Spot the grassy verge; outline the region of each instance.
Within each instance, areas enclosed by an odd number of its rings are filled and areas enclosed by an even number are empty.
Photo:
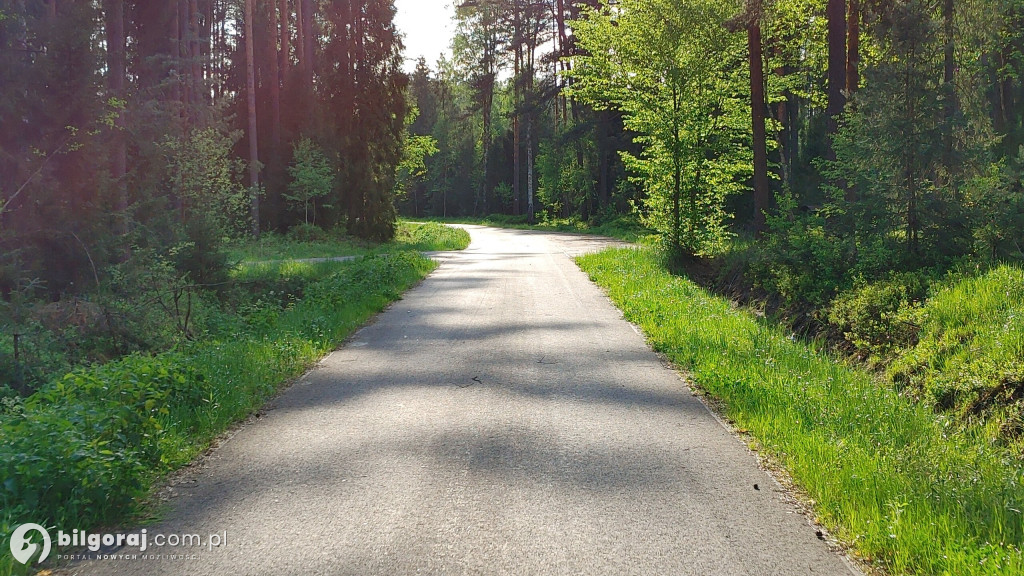
[[[817,518],[853,547],[854,552],[896,574],[972,575],[1024,573],[1022,506],[1024,502],[1024,470],[1019,458],[987,441],[982,430],[950,431],[949,420],[877,383],[870,373],[841,364],[813,347],[790,339],[786,333],[733,306],[727,300],[713,296],[686,279],[668,274],[654,250],[611,250],[578,259],[580,266],[604,289],[630,320],[641,326],[656,349],[690,372],[696,385],[721,403],[726,416],[753,436],[762,448],[786,468],[811,500]]]
[[[398,225],[395,238],[391,243],[376,245],[348,236],[319,230],[311,237],[299,238],[271,233],[265,234],[258,240],[236,244],[229,249],[231,261],[242,262],[339,257],[410,250],[425,252],[436,251],[463,250],[469,245],[470,237],[464,230],[448,227],[435,222],[424,223],[401,221]]]
[[[114,524],[134,512],[135,500],[144,496],[162,475],[191,461],[219,434],[263,404],[281,385],[300,374],[437,265],[414,252],[393,252],[386,257],[370,256],[354,262],[313,264],[291,263],[246,267],[236,272],[236,280],[255,286],[259,294],[246,301],[236,312],[223,314],[200,341],[184,344],[176,350],[152,356],[132,356],[97,367],[80,369],[52,383],[21,403],[5,406],[0,415],[0,576],[30,572],[10,556],[8,538],[15,527],[27,521],[65,530]]]
[[[954,418],[962,425],[983,427],[992,441],[1008,445],[1019,455],[1024,455],[1024,268],[1002,265],[973,277],[959,278],[934,288],[929,298],[921,306],[907,305],[898,311],[894,318],[910,317],[909,323],[916,327],[916,343],[898,352],[887,368],[887,374],[894,384]]]
[[[591,225],[585,222],[568,218],[544,220],[532,225],[528,223],[525,216],[513,216],[496,214],[481,218],[429,218],[430,222],[440,222],[478,225],[516,229],[541,230],[557,232],[583,233],[610,237],[633,243],[652,243],[656,241],[656,236],[653,231],[644,227],[631,217],[622,217],[597,225]]]

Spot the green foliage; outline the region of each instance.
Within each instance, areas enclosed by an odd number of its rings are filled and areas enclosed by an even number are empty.
[[[232,154],[233,147],[242,137],[241,132],[229,132],[215,128],[202,128],[194,131],[183,138],[168,137],[161,146],[166,156],[166,167],[172,179],[172,191],[184,205],[185,213],[208,222],[221,236],[232,237],[244,236],[250,230],[249,209],[250,195],[249,190],[240,184],[245,164]]]
[[[578,213],[587,199],[592,197],[595,192],[595,184],[591,172],[584,163],[580,163],[575,150],[560,139],[549,142],[542,142],[537,160],[538,182],[537,196],[541,205],[546,207],[552,217]],[[580,142],[576,146],[584,146],[587,159],[592,156],[590,142]]]
[[[305,225],[315,224],[316,201],[329,195],[332,191],[334,179],[334,173],[328,159],[321,148],[308,137],[304,137],[294,144],[293,157],[293,164],[287,168],[292,180],[288,187],[290,193],[283,196],[297,209],[303,213]],[[321,208],[331,208],[325,205]]]
[[[288,230],[287,235],[287,239],[293,242],[311,244],[329,242],[331,239],[330,233],[322,228],[314,224],[304,223],[295,226]]]
[[[79,369],[52,383],[25,402],[5,402],[0,417],[0,525],[7,527],[30,521],[52,526],[88,528],[118,520],[134,506],[133,498],[144,496],[158,475],[189,462],[222,431],[263,404],[284,383],[297,376],[437,265],[408,251],[343,263],[277,265],[247,272],[247,281],[279,286],[282,280],[302,297],[279,299],[272,289],[246,304],[242,321],[226,321],[203,341],[183,345],[176,351],[153,356],[133,356],[98,367]],[[3,531],[0,571],[11,565],[7,557],[9,530]]]
[[[663,233],[670,246],[689,256],[708,256],[721,251],[728,236],[725,198],[743,189],[742,181],[750,172],[749,131],[749,107],[740,96],[745,82],[742,72],[743,44],[739,36],[725,31],[724,22],[740,10],[739,3],[728,0],[704,0],[692,2],[622,0],[612,9],[606,5],[586,12],[584,18],[572,23],[580,47],[586,55],[579,57],[571,74],[575,81],[573,95],[595,106],[622,110],[626,129],[637,132],[635,140],[643,148],[639,155],[623,151],[623,161],[648,192],[641,209],[645,224]]]
[[[750,274],[757,284],[771,293],[779,295],[787,305],[820,305],[825,303],[838,291],[850,285],[849,274],[851,257],[849,241],[841,241],[829,233],[826,218],[820,213],[797,213],[793,196],[783,194],[779,199],[779,211],[767,217],[770,232],[756,250],[758,254],[750,263]]]
[[[395,240],[396,245],[403,250],[415,250],[424,252],[462,250],[468,247],[471,239],[469,233],[462,229],[446,226],[436,223],[409,223],[403,222],[399,227]]]
[[[843,127],[833,142],[838,160],[827,172],[834,180],[852,188],[853,195],[837,192],[833,202],[846,229],[866,238],[881,238],[899,247],[900,260],[917,264],[943,263],[972,251],[972,231],[981,216],[971,210],[992,183],[977,181],[990,167],[991,122],[979,105],[979,72],[973,64],[963,60],[977,44],[966,44],[971,28],[960,28],[956,38],[946,39],[936,3],[925,0],[900,0],[882,9],[872,30],[881,58],[865,71],[865,87],[856,95]],[[946,42],[957,42],[962,65],[957,65],[953,85],[942,80]]]
[[[439,152],[438,143],[433,136],[426,134],[415,134],[411,132],[412,128],[419,116],[419,110],[412,105],[406,119],[406,126],[403,141],[403,150],[401,162],[397,166],[396,188],[395,193],[399,200],[404,199],[408,194],[411,187],[424,180],[428,173],[426,160]],[[426,74],[422,68],[419,73]],[[426,93],[423,97],[430,97]],[[425,77],[420,81],[426,81]]]
[[[371,253],[387,253],[406,250],[413,250],[426,252],[437,251],[460,250],[469,245],[469,235],[465,231],[433,223],[424,224],[413,222],[399,221],[395,237],[389,244],[375,244],[345,235],[342,230],[326,231],[316,227],[308,228],[298,226],[289,231],[287,236],[271,233],[263,234],[259,240],[248,240],[234,244],[230,252],[232,258],[237,261],[248,262],[262,262],[292,259],[327,258],[361,255]]]
[[[1021,232],[1024,228],[1024,145],[1018,149],[1016,157],[1006,158],[1003,163],[994,165],[985,173],[980,175],[973,181],[966,195],[973,207],[976,218],[974,229],[975,254],[983,261],[1024,260],[1024,242],[1021,237]]]
[[[1024,501],[1024,470],[1019,459],[970,430],[954,432],[945,418],[881,385],[869,373],[845,366],[736,307],[726,299],[714,297],[684,278],[671,275],[660,264],[661,258],[651,250],[615,250],[579,258],[579,265],[606,290],[628,319],[641,326],[654,347],[686,370],[701,389],[721,402],[726,417],[753,436],[768,454],[782,464],[811,499],[816,517],[852,546],[855,554],[875,561],[890,574],[1012,575],[1024,572],[1022,505]],[[1009,282],[998,288],[1016,288],[1021,295],[1020,270],[1003,272]],[[973,312],[980,312],[1002,300],[994,292]]]
[[[888,359],[892,354],[916,344],[920,328],[917,324],[916,311],[927,295],[928,279],[917,273],[896,273],[885,281],[863,284],[838,295],[829,306],[827,314],[828,320],[859,353],[881,360]]]
[[[370,241],[385,242],[394,236],[397,217],[394,201],[395,183],[404,150],[403,139],[408,111],[405,95],[409,79],[402,69],[401,42],[393,23],[394,9],[392,3],[384,0],[369,0],[360,10],[324,10],[322,19],[323,45],[318,54],[316,93],[319,115],[310,118],[317,142],[330,152],[337,174],[332,202],[339,210],[325,213],[329,218],[322,223],[328,227],[338,224],[344,214],[346,228],[351,235]],[[360,66],[352,67],[351,62],[359,62]]]
[[[897,385],[939,409],[949,411],[967,424],[981,422],[987,424],[991,439],[1015,443],[1018,450],[1024,450],[1024,269],[1012,266],[1001,266],[975,277],[952,281],[933,295],[915,315],[920,327],[920,342],[901,353],[889,368],[889,375]]]

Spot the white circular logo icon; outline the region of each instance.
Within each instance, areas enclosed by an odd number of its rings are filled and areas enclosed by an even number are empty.
[[[39,548],[39,544],[32,543],[26,535],[30,532],[37,532],[42,535],[42,552],[37,560],[37,564],[43,562],[48,556],[51,550],[51,539],[47,531],[42,526],[32,523],[28,523],[20,526],[15,530],[11,537],[10,542],[11,553],[16,560],[22,564],[28,564]]]

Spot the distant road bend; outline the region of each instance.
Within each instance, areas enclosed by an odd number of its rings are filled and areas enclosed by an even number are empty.
[[[239,430],[175,488],[177,493],[159,524],[147,527],[150,534],[228,534],[226,546],[193,552],[190,559],[99,561],[71,565],[68,573],[98,575],[180,575],[211,574],[267,576],[456,574],[461,575],[848,575],[857,573],[841,555],[829,549],[775,481],[759,468],[754,455],[714,417],[572,261],[571,256],[603,247],[609,241],[572,235],[468,227],[474,241],[467,251],[439,256],[443,266],[268,407],[265,416]]]

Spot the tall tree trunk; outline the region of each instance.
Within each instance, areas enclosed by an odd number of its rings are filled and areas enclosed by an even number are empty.
[[[765,125],[767,104],[765,99],[762,38],[761,31],[761,15],[762,9],[761,0],[752,0],[747,4],[750,20],[747,27],[751,98],[753,165],[754,231],[759,238],[764,232],[766,227],[766,215],[771,199],[769,187],[766,130]]]
[[[111,96],[124,103],[126,78],[125,23],[124,0],[105,0],[106,31],[108,78],[108,86]],[[112,135],[111,162],[110,171],[112,180],[116,189],[116,204],[118,215],[118,233],[125,235],[128,230],[127,222],[128,196],[125,178],[127,170],[127,147],[124,135],[124,110],[119,110]],[[56,6],[56,0],[51,0],[51,6]]]
[[[535,111],[534,93],[535,59],[538,31],[536,26],[532,28],[533,35],[529,40],[527,55],[526,78],[526,96],[523,101],[526,106],[527,185],[527,214],[529,223],[533,224],[535,216],[534,197],[534,155],[533,126]]]
[[[212,68],[213,48],[213,34],[214,28],[213,24],[214,4],[214,0],[201,0],[200,9],[202,15],[201,38],[202,76],[201,80],[203,89],[204,100],[210,100],[212,96],[211,91],[211,86],[207,83],[213,72]]]
[[[191,106],[194,100],[191,77],[191,27],[190,0],[179,0],[177,4],[178,8],[178,29],[179,59],[175,65],[179,73],[180,83],[182,87],[181,108],[182,117],[186,120],[186,127],[191,116]]]
[[[569,42],[566,25],[565,14],[564,0],[557,0],[556,7],[556,21],[558,40],[558,52],[559,58],[558,65],[560,70],[563,74],[568,70]],[[563,92],[566,80],[564,77],[559,77],[559,84],[560,87],[555,104],[556,111],[560,110],[563,121],[567,121],[567,110],[566,97]]]
[[[483,166],[483,178],[474,205],[474,214],[481,215],[487,211],[487,194],[490,177],[489,167],[492,125],[492,116],[495,76],[495,19],[494,8],[485,6],[483,16],[484,50],[483,58],[484,68],[484,82],[482,98],[483,140],[483,152],[482,156]]]
[[[595,134],[597,139],[596,148],[598,159],[598,180],[597,199],[599,208],[603,208],[610,204],[610,190],[612,182],[611,168],[614,155],[610,147],[617,129],[611,125],[613,112],[603,110],[595,112],[596,118]],[[583,170],[584,164],[581,146],[577,146],[579,168]]]
[[[200,31],[200,14],[198,4],[198,0],[189,0],[189,52],[190,60],[192,104],[195,105],[206,103],[203,94],[202,61]]]
[[[838,128],[838,120],[845,105],[845,98],[843,92],[846,86],[846,62],[847,58],[846,41],[846,21],[847,13],[845,0],[828,0],[826,11],[828,34],[828,53],[827,120],[828,146],[826,154],[828,159],[835,160],[835,152],[832,145],[832,139]]]
[[[314,42],[315,38],[314,29],[314,23],[313,4],[312,0],[300,0],[302,7],[302,26],[304,34],[302,44],[303,65],[302,63],[303,85],[308,97],[312,98],[313,90],[314,66]]]
[[[170,19],[171,56],[172,68],[176,68],[182,57],[181,32],[181,17],[180,2],[174,1],[171,8],[172,16]],[[182,88],[180,82],[173,82],[172,95],[173,100],[180,103],[182,99]]]
[[[266,7],[269,13],[269,29],[268,40],[270,45],[269,54],[269,86],[271,105],[271,158],[276,158],[280,152],[281,136],[281,102],[279,61],[280,55],[277,48],[278,26],[277,6],[275,0],[267,0]]]
[[[305,42],[305,36],[303,10],[304,6],[302,0],[293,0],[295,11],[296,41],[294,49],[298,66],[300,77],[302,68],[306,65],[304,50]],[[348,7],[349,1],[341,4],[343,10]]]
[[[250,210],[252,221],[252,233],[254,238],[258,238],[260,234],[259,166],[255,82],[254,43],[253,30],[254,0],[245,0],[244,9],[244,22],[245,44],[247,91],[247,101],[249,140],[249,178],[251,201]]]
[[[860,4],[861,0],[849,0],[848,17],[848,27],[846,73],[846,92],[850,97],[858,90],[860,81],[859,67],[860,61],[860,51],[859,47],[860,31]]]
[[[533,127],[532,116],[528,113],[526,119],[527,175],[527,215],[529,224],[533,224],[535,217],[534,194],[534,164],[533,141]]]
[[[285,81],[290,65],[290,13],[288,0],[279,0],[280,36],[280,49],[279,72],[281,76],[282,86]]]

